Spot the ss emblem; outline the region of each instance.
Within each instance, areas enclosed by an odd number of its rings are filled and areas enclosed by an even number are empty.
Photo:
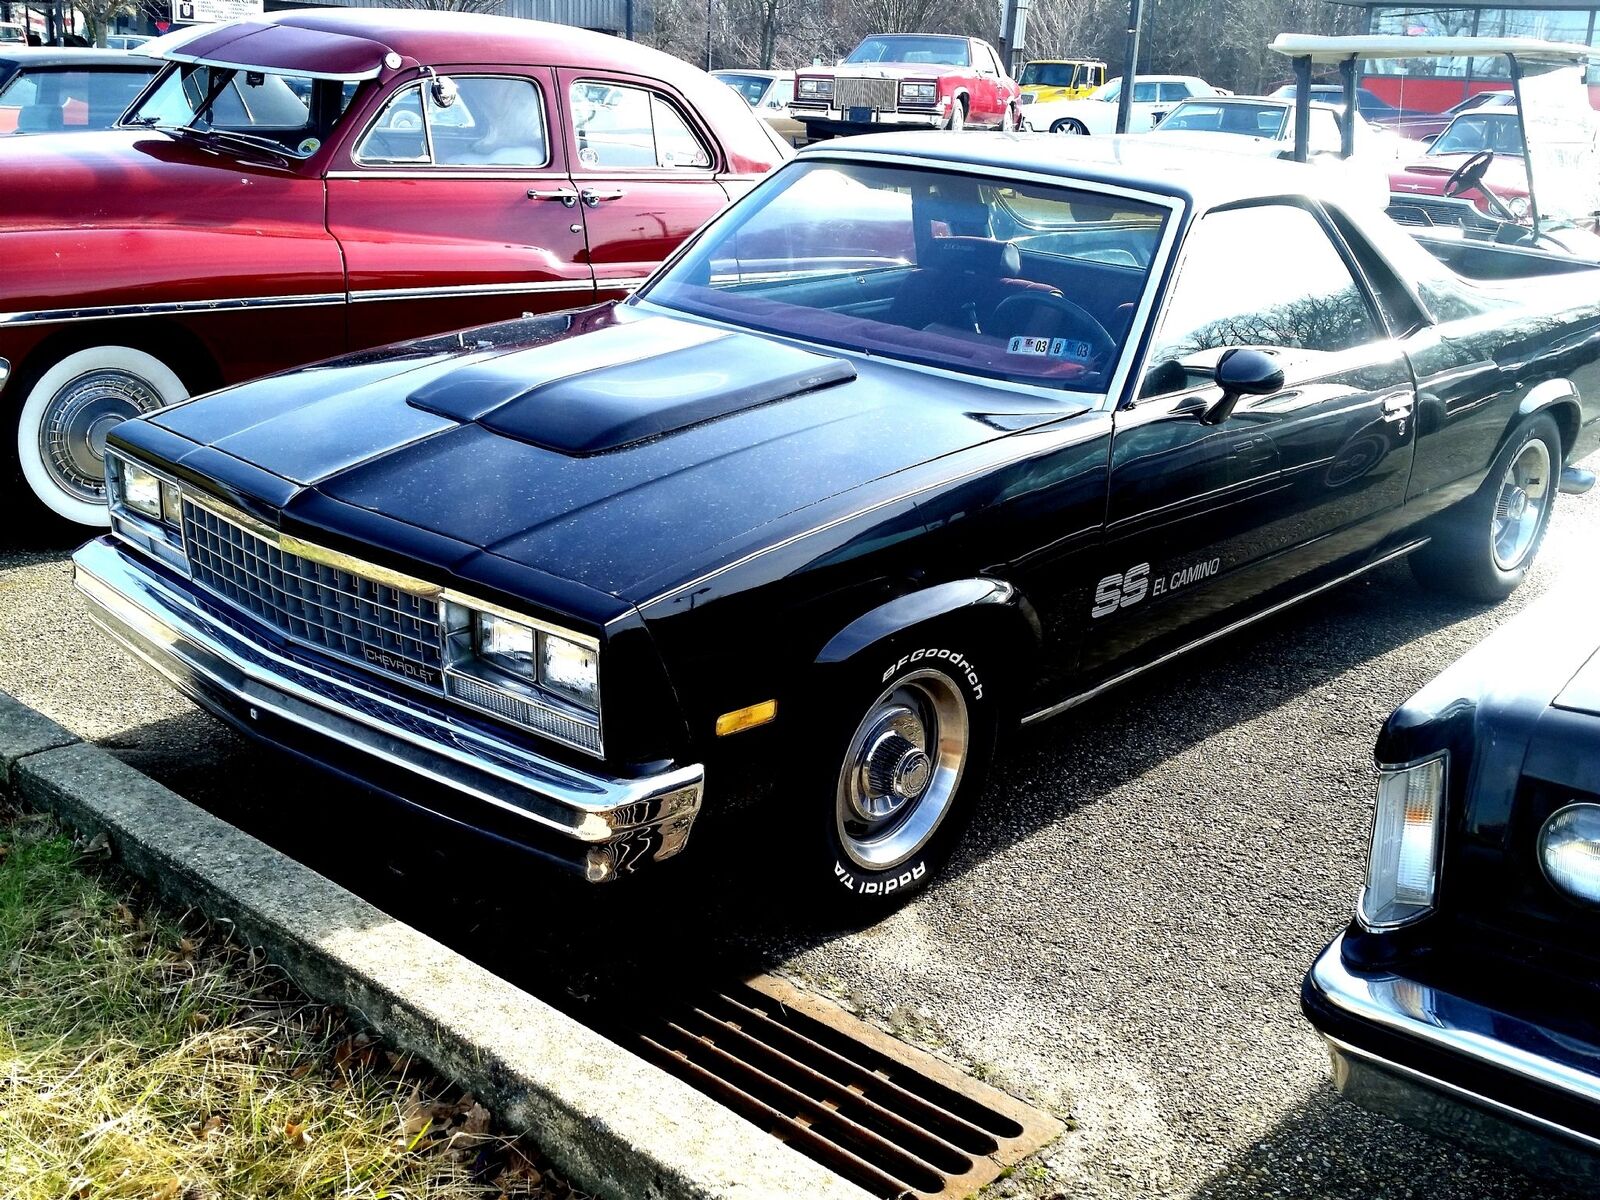
[[[1109,575],[1099,581],[1095,590],[1095,604],[1091,611],[1092,618],[1099,618],[1110,615],[1119,609],[1133,605],[1145,598],[1149,588],[1149,563],[1141,563],[1125,572]]]

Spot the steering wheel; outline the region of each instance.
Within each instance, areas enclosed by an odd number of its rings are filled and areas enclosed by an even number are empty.
[[[1008,297],[996,306],[989,323],[996,329],[1014,328],[1025,320],[1024,312],[1045,309],[1058,313],[1067,318],[1067,328],[1050,336],[1079,340],[1089,344],[1090,350],[1087,360],[1108,360],[1116,355],[1117,343],[1095,316],[1081,306],[1057,293],[1027,292]],[[1008,314],[1012,319],[1008,325]]]
[[[1495,157],[1495,151],[1486,149],[1472,154],[1454,170],[1445,183],[1444,190],[1445,195],[1455,198],[1470,190],[1479,187]]]

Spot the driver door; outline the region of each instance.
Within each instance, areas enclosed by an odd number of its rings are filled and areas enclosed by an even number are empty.
[[[1297,590],[1303,577],[1339,561],[1365,557],[1386,537],[1405,498],[1412,459],[1415,391],[1409,365],[1374,304],[1344,242],[1320,213],[1284,201],[1214,211],[1194,223],[1159,320],[1137,392],[1115,415],[1108,510],[1107,557],[1096,592],[1084,666],[1107,669],[1134,652],[1189,641],[1208,622],[1281,586]],[[1243,398],[1226,419],[1212,419],[1222,393],[1210,377],[1219,357],[1234,346],[1258,349],[1276,358],[1285,374],[1281,391]]]

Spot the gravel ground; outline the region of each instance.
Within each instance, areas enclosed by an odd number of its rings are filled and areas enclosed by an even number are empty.
[[[622,961],[649,977],[773,969],[808,982],[891,1030],[1073,1120],[1076,1129],[995,1190],[1004,1195],[1091,1197],[1428,1197],[1432,1200],[1554,1200],[1525,1176],[1347,1105],[1331,1092],[1326,1055],[1298,1013],[1298,982],[1312,958],[1349,917],[1361,874],[1372,799],[1371,745],[1394,705],[1556,581],[1584,572],[1600,531],[1600,495],[1563,498],[1534,574],[1509,602],[1488,610],[1423,593],[1399,563],[1173,664],[1019,739],[950,878],[883,923],[854,933],[816,928],[771,890],[747,817],[703,828],[677,870],[638,894],[564,890],[476,845],[456,841],[242,742],[133,664],[82,619],[62,545],[0,547],[0,686],[511,977],[577,1005],[597,976]]]

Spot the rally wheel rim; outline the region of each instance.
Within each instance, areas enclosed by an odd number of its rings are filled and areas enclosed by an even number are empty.
[[[1522,446],[1513,458],[1502,481],[1491,524],[1491,547],[1494,560],[1500,571],[1513,571],[1524,565],[1536,542],[1549,505],[1551,474],[1551,455],[1543,439],[1534,438]]]

